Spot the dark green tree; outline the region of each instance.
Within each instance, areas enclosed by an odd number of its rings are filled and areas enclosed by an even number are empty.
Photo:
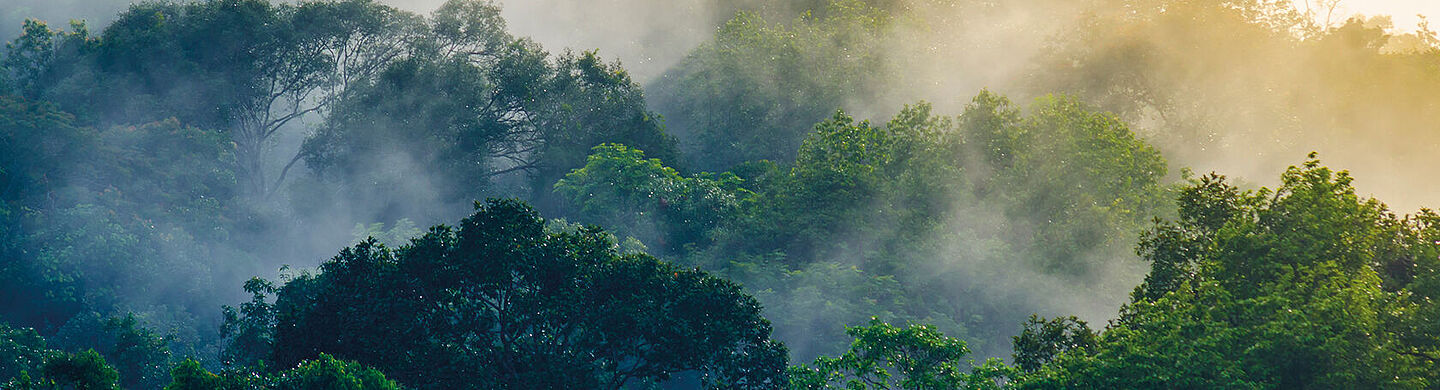
[[[7,383],[5,387],[21,390],[118,390],[119,373],[105,362],[104,358],[94,350],[89,350],[78,353],[70,353],[52,350],[47,352],[42,363],[36,369],[34,373],[24,372]]]
[[[211,373],[194,360],[187,360],[174,367],[171,373],[173,379],[164,390],[373,390],[397,390],[402,388],[397,382],[388,379],[379,371],[351,361],[341,361],[327,354],[320,354],[318,358],[302,362],[295,367],[278,373],[266,373],[239,371],[224,371],[220,374]]]
[[[426,217],[407,202],[419,196],[432,196],[439,202],[457,203],[496,189],[497,184],[529,187],[529,196],[544,209],[555,209],[550,187],[568,171],[583,165],[591,147],[607,142],[623,143],[649,151],[653,156],[668,160],[676,159],[674,141],[665,134],[657,117],[647,109],[639,86],[616,64],[606,64],[593,52],[548,55],[535,42],[508,34],[497,5],[489,1],[456,1],[441,6],[428,22],[430,30],[408,56],[382,69],[376,78],[355,85],[302,150],[307,165],[333,185],[345,188],[357,198],[397,211],[385,218]],[[426,178],[434,193],[417,194],[410,184],[418,177]]]
[[[41,365],[47,353],[46,342],[33,328],[15,328],[4,322],[0,322],[0,380],[8,381],[19,376],[22,372],[33,371]]]
[[[1013,343],[1014,354],[1012,360],[1016,368],[1026,372],[1035,371],[1052,361],[1062,353],[1075,349],[1095,347],[1097,333],[1091,330],[1086,322],[1074,316],[1047,319],[1033,315],[1025,324],[1020,335],[1014,336]]]
[[[769,323],[760,316],[760,306],[736,285],[696,270],[687,270],[642,254],[619,255],[612,237],[593,227],[576,232],[546,233],[543,219],[518,201],[491,200],[455,228],[439,226],[395,251],[370,241],[346,249],[315,273],[299,275],[279,288],[273,310],[275,321],[272,360],[280,368],[327,353],[376,367],[404,383],[424,388],[483,388],[503,385],[529,387],[571,386],[616,388],[629,384],[663,381],[680,372],[697,371],[705,383],[720,387],[772,388],[784,385],[785,347],[769,339]],[[251,321],[245,314],[232,321]]]

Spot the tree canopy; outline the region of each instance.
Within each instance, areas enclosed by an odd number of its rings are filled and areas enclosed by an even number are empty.
[[[1436,388],[1440,345],[1440,215],[1418,207],[1440,189],[1423,168],[1435,161],[1439,39],[1425,19],[1408,31],[1381,15],[1329,20],[1338,1],[1302,4],[1279,0],[714,0],[534,1],[449,0],[424,14],[376,0],[159,0],[130,5],[110,19],[56,23],[18,18],[74,2],[21,0],[0,11],[0,26],[14,25],[0,56],[0,387],[8,389],[789,388]]]
[[[1067,338],[1045,337],[1041,343],[1017,343],[1017,354],[1049,356],[1050,361],[1018,383],[1023,388],[1116,387],[1143,388],[1268,388],[1423,388],[1435,385],[1435,327],[1435,323],[1432,280],[1440,249],[1435,238],[1435,215],[1429,211],[1403,218],[1388,212],[1382,203],[1356,195],[1348,171],[1335,172],[1313,159],[1286,171],[1278,188],[1243,192],[1216,174],[1194,179],[1179,196],[1180,212],[1176,220],[1160,220],[1143,236],[1138,250],[1152,263],[1152,271],[1119,315],[1094,341],[1060,343]]]
[[[770,323],[760,316],[760,306],[735,284],[694,269],[684,269],[643,254],[619,255],[614,239],[596,227],[572,232],[547,233],[544,220],[522,202],[491,199],[456,227],[436,226],[404,246],[393,250],[370,240],[346,249],[314,273],[300,274],[277,288],[274,305],[264,304],[265,294],[230,321],[237,323],[274,321],[269,327],[246,327],[250,331],[271,333],[268,359],[281,368],[327,353],[377,367],[403,383],[422,388],[461,388],[574,386],[616,388],[631,384],[663,381],[681,372],[699,372],[703,382],[716,387],[774,388],[784,386],[785,347],[769,339]],[[254,337],[241,333],[235,340],[244,342]]]

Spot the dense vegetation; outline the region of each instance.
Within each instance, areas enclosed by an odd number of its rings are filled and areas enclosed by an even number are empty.
[[[1350,172],[1324,167],[1314,152],[1274,180],[1251,169],[1320,149],[1366,167],[1411,161],[1438,148],[1434,132],[1437,38],[1427,27],[1395,34],[1379,16],[1325,24],[1286,1],[1114,0],[1079,1],[1077,23],[1046,30],[1050,48],[1024,61],[1022,80],[997,80],[997,89],[935,89],[951,73],[995,74],[946,59],[965,40],[942,38],[991,2],[952,0],[725,2],[711,38],[645,85],[595,51],[550,51],[510,31],[498,5],[488,0],[451,0],[424,16],[368,0],[211,0],[136,3],[96,32],[79,20],[62,29],[29,19],[0,56],[0,387],[24,389],[762,388],[1437,388],[1440,373],[1440,215],[1425,209],[1403,216],[1359,189]],[[1239,179],[1191,173],[1195,166],[1239,167]],[[1391,127],[1397,136],[1358,137],[1373,126]]]

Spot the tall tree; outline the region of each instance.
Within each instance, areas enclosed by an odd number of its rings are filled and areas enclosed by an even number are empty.
[[[454,1],[445,4],[429,18],[430,31],[410,56],[383,69],[376,78],[357,84],[304,146],[305,162],[331,184],[358,194],[357,198],[377,203],[377,208],[406,210],[394,218],[419,214],[409,209],[419,186],[438,203],[464,203],[502,182],[519,187],[528,186],[532,200],[548,210],[556,207],[549,192],[553,183],[570,170],[583,165],[589,149],[604,142],[618,142],[645,149],[661,159],[675,160],[675,144],[646,105],[640,89],[618,64],[606,64],[593,51],[552,56],[530,40],[511,36],[496,5],[488,1]]]
[[[293,131],[296,120],[324,112],[353,82],[366,78],[412,47],[412,38],[422,32],[418,17],[368,0],[355,0],[273,4],[265,0],[222,0],[190,3],[154,2],[134,5],[103,31],[98,40],[90,39],[81,24],[68,34],[50,30],[40,23],[27,24],[26,34],[9,49],[5,61],[8,85],[27,96],[54,101],[91,123],[105,125],[140,123],[176,117],[185,124],[227,131],[233,143],[241,189],[253,198],[272,195],[298,158],[279,168],[278,177],[267,179],[275,168],[267,157],[278,133]]]

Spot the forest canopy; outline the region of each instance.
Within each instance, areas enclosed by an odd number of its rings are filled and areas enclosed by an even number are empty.
[[[611,26],[589,34],[608,41],[654,30],[644,43],[692,42],[679,51],[630,42],[672,62],[632,62],[634,53],[553,46],[519,33],[537,28],[495,0],[449,0],[424,13],[377,0],[142,1],[98,22],[25,20],[0,52],[0,387],[20,389],[890,388],[1433,388],[1440,385],[1440,214],[1422,207],[1440,187],[1426,177],[1440,144],[1434,129],[1440,41],[1426,22],[1401,30],[1382,14],[1327,21],[1324,8],[1285,1],[1155,0],[1060,1],[878,0],[695,1],[693,19],[657,20],[675,6],[628,0],[606,12],[653,10],[654,26]],[[597,5],[543,0],[579,13]]]

